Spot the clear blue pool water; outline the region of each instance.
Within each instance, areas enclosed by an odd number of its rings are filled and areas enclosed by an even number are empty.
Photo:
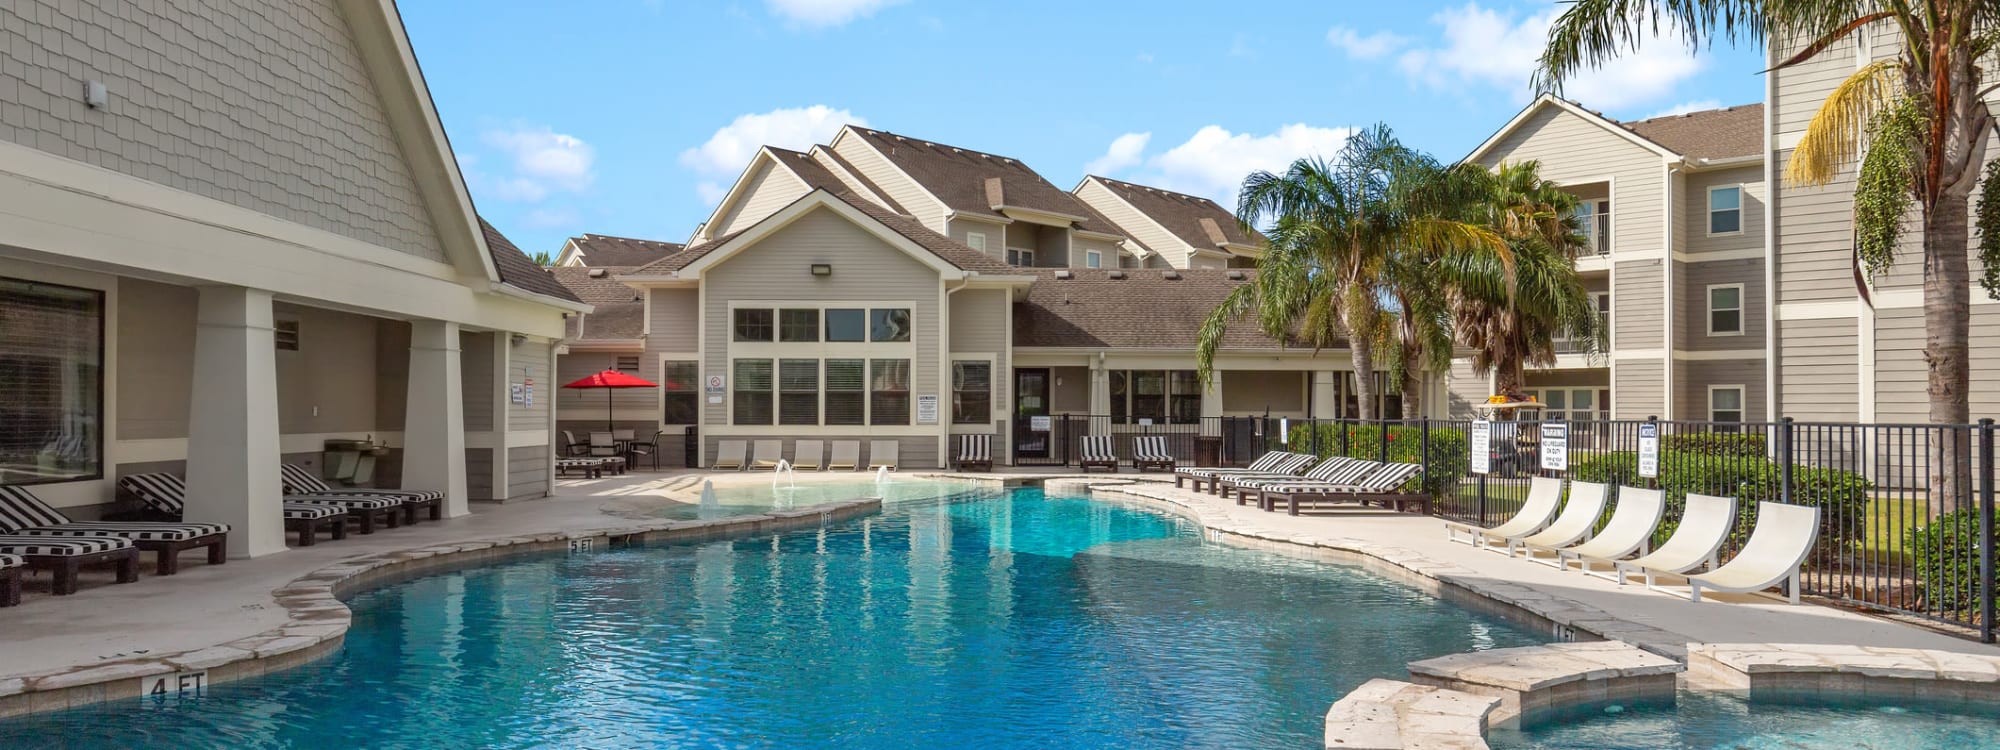
[[[1861,698],[1801,701],[1751,701],[1724,695],[1681,693],[1677,706],[1661,704],[1575,712],[1521,729],[1496,729],[1489,731],[1489,743],[1497,750],[1650,750],[1671,749],[1792,750],[1802,748],[1834,748],[1864,750],[1969,750],[2000,747],[2000,712],[1974,708],[1946,710],[1914,703],[1872,701]]]
[[[883,514],[823,529],[759,538],[534,558],[417,579],[355,597],[353,631],[338,655],[295,671],[215,687],[200,699],[134,700],[0,723],[0,747],[786,748],[1312,748],[1321,744],[1324,712],[1337,697],[1372,677],[1402,675],[1406,661],[1449,653],[1543,642],[1538,635],[1350,567],[1314,563],[1205,543],[1191,524],[1142,510],[1021,490],[890,506]]]

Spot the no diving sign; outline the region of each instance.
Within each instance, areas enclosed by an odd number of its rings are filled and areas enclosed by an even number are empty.
[[[206,670],[156,675],[141,678],[141,695],[148,698],[161,698],[198,697],[204,694],[208,683]]]

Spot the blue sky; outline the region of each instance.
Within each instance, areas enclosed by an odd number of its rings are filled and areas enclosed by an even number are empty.
[[[1465,155],[1530,100],[1527,76],[1557,4],[1545,0],[1457,2],[1064,2],[948,3],[941,0],[611,0],[558,4],[534,0],[403,0],[404,20],[480,211],[529,252],[557,250],[566,236],[587,232],[683,242],[761,143],[804,149],[852,119],[902,134],[1020,158],[1065,190],[1089,171],[1228,200],[1244,174],[1337,148],[1347,128],[1386,121],[1407,141],[1449,160]],[[1762,97],[1761,51],[1723,48],[1693,53],[1660,42],[1576,82],[1565,93],[1617,119],[1636,119],[1679,110],[1758,102]]]

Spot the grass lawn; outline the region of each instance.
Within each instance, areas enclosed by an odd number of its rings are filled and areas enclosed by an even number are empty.
[[[1907,535],[1910,530],[1921,527],[1928,522],[1923,504],[1907,498],[1877,496],[1871,500],[1860,546],[1869,558],[1890,561],[1903,561],[1908,553]]]

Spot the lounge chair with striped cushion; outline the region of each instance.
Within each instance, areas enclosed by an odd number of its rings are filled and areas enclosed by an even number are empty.
[[[1325,459],[1303,475],[1237,475],[1221,477],[1219,494],[1226,498],[1235,490],[1238,505],[1260,500],[1263,491],[1268,488],[1281,488],[1298,485],[1353,484],[1380,469],[1383,465],[1377,461],[1337,456]]]
[[[125,475],[118,480],[117,485],[137,498],[156,514],[171,519],[182,519],[186,503],[186,486],[182,477],[162,472]],[[329,530],[334,541],[344,539],[347,522],[347,511],[343,508],[317,504],[283,502],[281,512],[286,530],[297,534],[299,546],[310,546],[315,543],[318,530],[324,528]]]
[[[1115,451],[1115,437],[1108,435],[1091,435],[1082,437],[1081,454],[1079,458],[1079,468],[1086,473],[1095,468],[1102,468],[1115,473],[1118,468],[1118,458]]]
[[[960,445],[957,457],[957,462],[960,470],[972,470],[991,471],[993,464],[991,454],[991,434],[965,434],[960,436]]]
[[[1202,490],[1203,483],[1207,482],[1211,493],[1219,492],[1219,481],[1232,476],[1260,474],[1278,476],[1296,476],[1314,464],[1315,459],[1312,455],[1271,450],[1244,468],[1206,468],[1178,469],[1175,474],[1177,488],[1185,480],[1191,482],[1193,489],[1198,492]]]
[[[0,607],[13,606],[19,604],[21,592],[21,572],[25,562],[21,557],[14,555],[0,555]]]
[[[28,488],[16,486],[0,486],[0,533],[23,536],[76,537],[116,537],[126,539],[141,550],[156,553],[156,574],[164,576],[178,573],[178,554],[185,550],[206,548],[209,564],[221,565],[227,561],[226,540],[230,526],[218,523],[178,522],[76,522],[38,498]]]
[[[1422,473],[1423,466],[1411,463],[1388,463],[1368,476],[1351,484],[1291,484],[1263,488],[1260,507],[1267,511],[1273,510],[1280,501],[1287,503],[1288,514],[1296,516],[1302,503],[1325,501],[1352,501],[1361,503],[1378,502],[1401,510],[1413,505],[1427,514],[1429,510],[1429,496],[1425,494],[1399,492],[1401,488]]]
[[[1172,471],[1177,463],[1167,446],[1167,436],[1141,436],[1134,440],[1133,463],[1135,470],[1144,472],[1151,468],[1156,468],[1162,471]]]
[[[53,571],[52,593],[59,596],[75,593],[80,568],[85,565],[109,563],[115,566],[117,583],[130,583],[138,579],[137,565],[141,551],[128,540],[111,536],[67,537],[0,534],[0,556],[18,556],[28,568]]]
[[[281,479],[287,495],[339,496],[348,495],[370,497],[384,497],[396,499],[404,510],[406,523],[416,523],[419,509],[427,509],[430,520],[440,520],[442,512],[443,492],[430,490],[410,490],[386,488],[338,488],[330,486],[309,468],[295,464],[282,464],[281,469]]]

